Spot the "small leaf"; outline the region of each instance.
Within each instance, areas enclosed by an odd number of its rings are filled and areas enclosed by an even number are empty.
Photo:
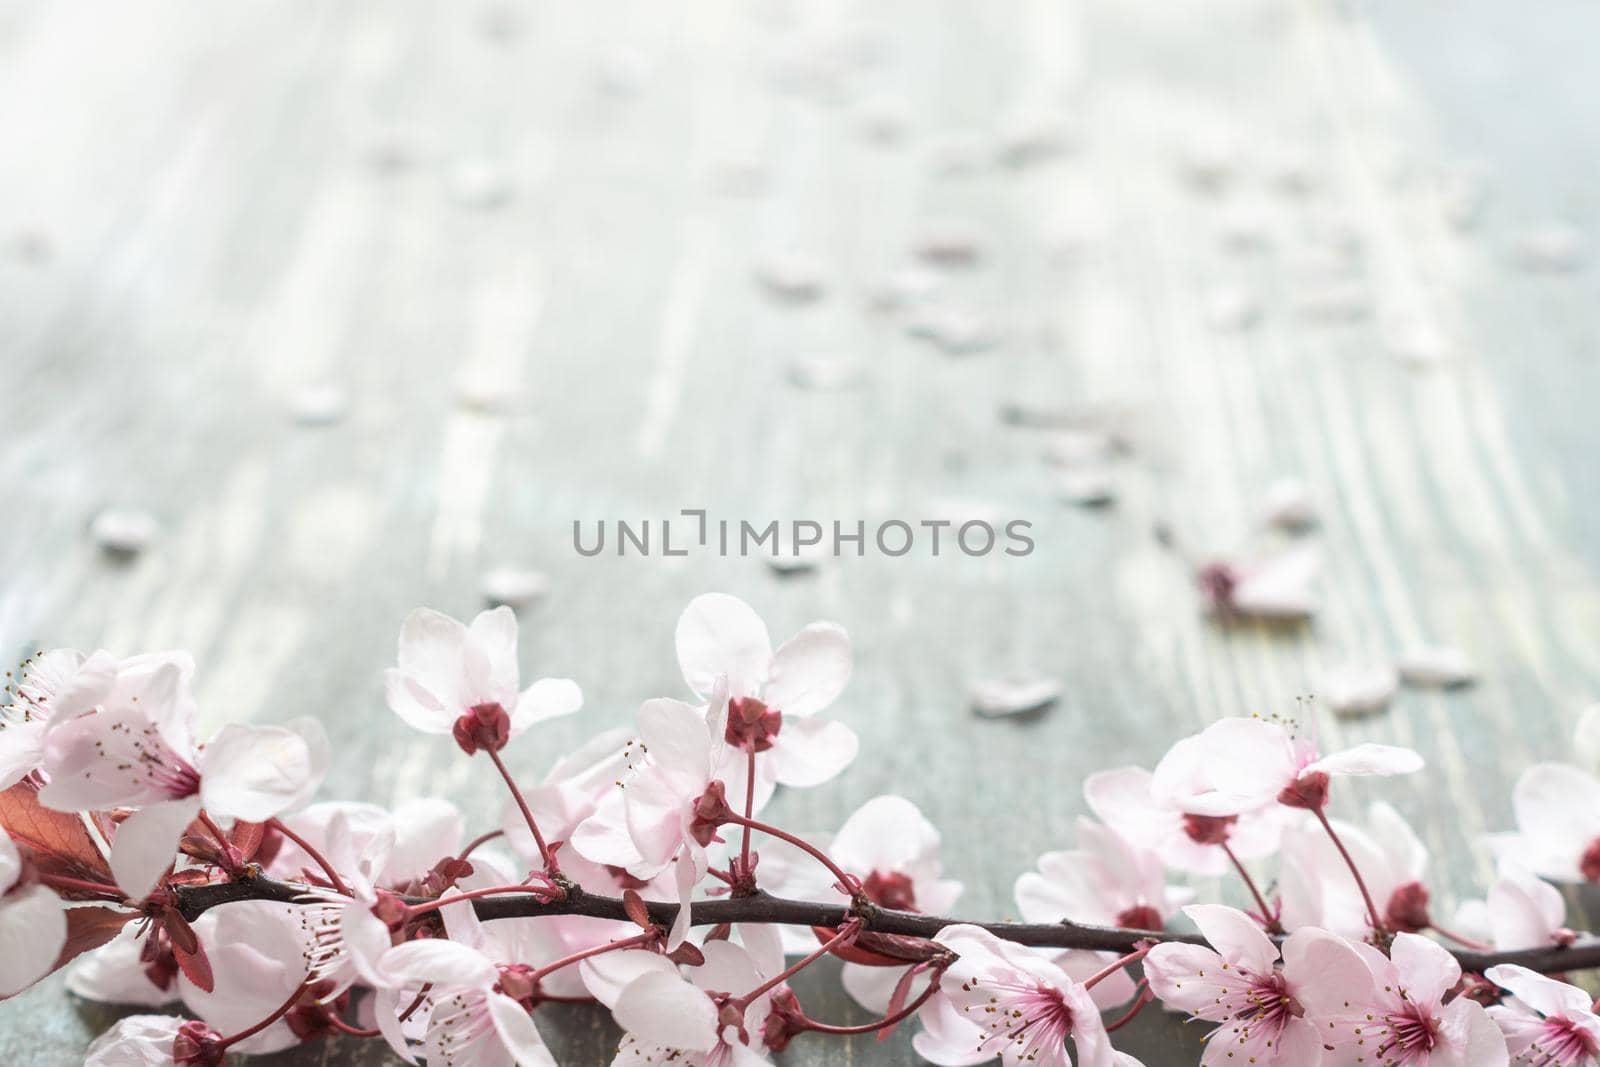
[[[265,836],[265,824],[240,820],[235,822],[229,834],[231,842],[239,851],[243,860],[248,861],[253,859]]]
[[[95,906],[69,908],[65,911],[67,922],[67,938],[54,966],[59,969],[83,953],[97,948],[113,939],[128,922],[139,918],[139,913],[121,909]]]
[[[653,926],[647,907],[639,894],[634,889],[625,889],[622,897],[624,910],[630,920],[644,930],[651,930]]]
[[[677,949],[667,954],[667,958],[678,965],[700,966],[705,963],[705,958],[700,949],[690,942],[684,941]]]
[[[199,988],[208,993],[213,992],[214,984],[212,970],[203,948],[197,942],[193,953],[187,952],[174,941],[173,954],[184,974]]]
[[[0,824],[14,841],[28,850],[34,862],[45,872],[104,882],[113,881],[109,867],[79,815],[49,810],[38,803],[36,786],[25,779],[0,793]]]
[[[192,927],[176,909],[166,908],[161,915],[161,922],[175,947],[189,953],[196,953],[201,951],[198,938]]]

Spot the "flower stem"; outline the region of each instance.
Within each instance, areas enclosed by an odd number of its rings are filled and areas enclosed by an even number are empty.
[[[756,767],[756,754],[754,744],[748,747],[747,777],[745,801],[743,812],[744,818],[748,820],[753,819]],[[746,875],[749,871],[749,864],[752,827],[747,821],[743,828],[740,863],[740,872]]]
[[[734,1000],[743,1009],[757,998],[782,984],[792,977],[830,953],[832,949],[857,936],[859,928],[854,922],[841,928],[815,951],[804,957],[775,976],[758,985],[755,989]]]
[[[497,751],[491,748],[484,748],[486,752],[504,780],[524,819],[534,839],[544,866],[545,874],[553,878],[560,870],[554,855],[549,848],[521,791]]]
[[[491,840],[504,836],[504,830],[497,829],[480,835],[467,844],[458,855],[457,859],[463,861],[476,849]]]
[[[1139,986],[1139,991],[1135,1002],[1127,1012],[1112,1022],[1107,1024],[1105,1028],[1108,1033],[1114,1032],[1131,1022],[1140,1012],[1147,1005],[1155,999],[1145,980],[1141,979]]]
[[[833,860],[815,846],[799,837],[772,825],[734,814],[729,814],[727,821],[770,835],[786,842],[807,853],[828,869],[834,876],[843,891],[855,897],[859,880],[843,871]]]
[[[1437,923],[1430,920],[1429,928],[1448,940],[1467,948],[1477,951],[1490,951],[1493,946],[1461,935],[1441,926]]]
[[[1374,901],[1356,864],[1324,813],[1320,808],[1312,808],[1313,812],[1348,867],[1363,898],[1374,933],[1381,939],[1387,932]]]
[[[276,1022],[294,1008],[310,984],[309,979],[300,983],[285,1001],[269,1015],[249,1028],[222,1039],[219,1047],[225,1049],[258,1033]]]
[[[381,1036],[381,1031],[377,1029],[362,1029],[345,1022],[330,1012],[327,1018],[328,1024],[340,1032],[353,1037],[364,1038],[372,1038]]]
[[[1146,956],[1155,945],[1147,944],[1116,960],[1091,976],[1082,983],[1083,987],[1087,990],[1131,964],[1137,962]]]
[[[935,970],[925,989],[914,999],[897,1011],[878,1020],[864,1024],[845,1026],[823,1023],[807,1018],[803,1020],[807,1030],[833,1035],[847,1036],[880,1032],[894,1026],[914,1014],[939,990],[943,968]]]
[[[275,817],[268,820],[268,825],[297,845],[304,852],[319,866],[336,892],[346,896],[353,895],[331,863],[323,854],[279,819]]]
[[[534,971],[532,976],[535,981],[541,980],[550,974],[565,967],[604,953],[647,945],[658,938],[657,932],[653,930],[616,941],[609,942],[570,954]]]
[[[1254,899],[1259,910],[1261,920],[1269,934],[1282,932],[1281,924],[1273,913],[1252,877],[1226,841],[1221,841],[1219,845],[1238,873]]]

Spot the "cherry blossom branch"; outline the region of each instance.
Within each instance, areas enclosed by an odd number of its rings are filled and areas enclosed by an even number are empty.
[[[824,866],[836,879],[841,891],[854,894],[859,892],[859,882],[843,870],[825,853],[809,842],[780,828],[757,820],[745,818],[729,812],[724,816],[728,822],[740,825],[749,830],[753,829],[782,840],[808,854]]]
[[[321,868],[333,889],[342,895],[349,896],[351,892],[329,860],[318,850],[281,820],[273,817],[269,822],[270,826],[296,845]]]
[[[690,925],[701,926],[741,923],[836,928],[856,916],[866,932],[929,939],[950,925],[974,925],[1008,942],[1037,947],[1132,953],[1146,943],[1172,942],[1206,944],[1199,935],[1090,925],[1065,921],[1057,923],[987,923],[870,906],[860,908],[776,897],[759,891],[751,895],[693,902]],[[1514,964],[1545,974],[1600,968],[1600,937],[1586,936],[1570,945],[1494,952],[1465,949],[1450,950],[1465,971],[1480,972],[1500,964]],[[531,895],[473,900],[473,906],[482,921],[516,917],[574,915],[631,922],[623,899],[588,893],[574,885],[563,900],[543,902]],[[214,906],[242,900],[269,900],[290,903],[303,902],[313,887],[257,875],[240,881],[174,887],[179,913],[190,922]],[[670,928],[679,908],[675,903],[646,901],[650,922]],[[427,899],[412,897],[405,902],[416,906],[429,903]]]

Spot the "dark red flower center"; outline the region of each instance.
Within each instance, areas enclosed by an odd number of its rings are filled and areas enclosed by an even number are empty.
[[[1432,924],[1428,908],[1430,897],[1429,891],[1420,882],[1412,882],[1401,886],[1392,893],[1386,907],[1385,922],[1395,932],[1420,933]]]
[[[1220,845],[1226,843],[1230,836],[1233,825],[1237,822],[1237,816],[1211,816],[1187,814],[1183,818],[1183,827],[1190,839],[1201,845]]]
[[[1116,925],[1124,928],[1157,931],[1163,930],[1164,923],[1159,912],[1151,906],[1142,904],[1125,909],[1116,916]]]
[[[762,702],[753,698],[732,698],[728,704],[728,710],[725,739],[730,745],[762,752],[771,748],[782,726],[782,711],[769,708]]]
[[[510,737],[510,716],[498,702],[489,702],[474,706],[458,718],[453,727],[452,734],[458,745],[469,755],[474,754],[480,749],[497,752],[505,746]]]
[[[1596,838],[1585,850],[1580,861],[1580,870],[1586,880],[1593,882],[1600,882],[1600,838]]]
[[[873,870],[862,883],[863,891],[870,900],[882,907],[894,910],[917,911],[914,885],[911,878],[902,872]]]
[[[1318,771],[1302,775],[1283,789],[1277,797],[1278,802],[1288,807],[1316,811],[1322,810],[1327,805],[1329,780],[1328,774]]]

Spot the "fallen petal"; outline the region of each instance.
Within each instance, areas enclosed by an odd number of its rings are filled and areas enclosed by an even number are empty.
[[[1398,685],[1398,674],[1393,666],[1352,663],[1331,669],[1323,675],[1321,682],[1321,695],[1332,711],[1339,715],[1350,716],[1370,714],[1383,710],[1392,698]]]
[[[132,556],[144,550],[157,533],[159,525],[153,515],[147,511],[136,508],[107,508],[98,513],[91,522],[91,534],[100,547],[108,553],[120,556]]]
[[[1059,700],[1065,691],[1063,685],[1056,679],[1040,677],[981,679],[973,682],[968,688],[973,709],[977,714],[987,717],[1005,717],[1039,710]]]
[[[1296,479],[1280,479],[1272,484],[1266,492],[1263,509],[1263,517],[1268,524],[1289,531],[1305,530],[1316,522],[1316,512],[1309,490],[1304,483]]]
[[[1461,649],[1445,646],[1423,646],[1408,650],[1398,658],[1397,663],[1400,677],[1410,685],[1439,688],[1457,687],[1472,683],[1477,678],[1477,670],[1471,659]]]
[[[504,605],[517,609],[525,607],[545,596],[549,588],[549,579],[543,572],[513,567],[497,567],[485,573],[480,580],[480,590],[485,600],[492,606]]]

